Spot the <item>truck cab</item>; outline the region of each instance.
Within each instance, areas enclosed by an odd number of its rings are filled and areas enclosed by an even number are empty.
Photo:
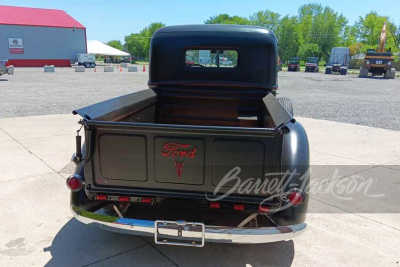
[[[292,57],[294,58],[289,58],[288,63],[288,71],[300,71],[300,58],[296,57]]]
[[[308,57],[305,66],[305,72],[319,72],[319,58],[317,57]]]
[[[153,36],[150,49],[150,67],[148,88],[73,111],[77,115],[81,116],[80,124],[84,131],[85,142],[81,148],[81,134],[76,137],[76,151],[72,159],[77,165],[75,173],[66,180],[71,192],[71,208],[75,218],[84,223],[104,229],[130,234],[154,236],[155,243],[200,247],[207,242],[250,243],[265,243],[291,239],[306,230],[305,217],[308,203],[309,165],[309,150],[306,132],[293,116],[293,108],[288,98],[277,98],[277,40],[273,32],[261,27],[229,25],[186,25],[161,28]],[[228,58],[233,64],[223,65],[224,58]],[[251,184],[250,190],[242,190]]]

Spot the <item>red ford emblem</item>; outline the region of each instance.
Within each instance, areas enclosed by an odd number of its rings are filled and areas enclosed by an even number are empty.
[[[163,157],[170,157],[175,158],[175,169],[179,180],[180,179],[181,179],[184,163],[184,158],[190,159],[194,159],[197,155],[197,148],[193,147],[189,144],[184,144],[176,143],[170,142],[172,143],[166,143],[161,153]]]

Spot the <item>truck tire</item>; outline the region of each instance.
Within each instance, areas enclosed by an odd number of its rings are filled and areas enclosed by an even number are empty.
[[[394,79],[395,77],[395,72],[396,72],[395,68],[390,68],[392,69],[387,69],[385,75],[383,76],[387,79]]]
[[[95,68],[96,66],[96,64],[95,63],[91,63],[90,66],[91,68]]]
[[[340,74],[343,75],[347,75],[347,69],[340,69]]]
[[[395,79],[396,70],[397,69],[393,68],[391,70],[391,75],[390,79]]]
[[[292,102],[291,101],[289,98],[285,97],[280,97],[282,98],[278,98],[279,103],[293,116],[294,115]]]
[[[386,79],[390,79],[392,75],[391,73],[391,69],[386,69],[386,71],[384,75],[384,76]]]
[[[359,77],[368,77],[368,68],[362,67],[361,66],[360,71]]]
[[[90,63],[85,63],[85,68],[90,68]]]

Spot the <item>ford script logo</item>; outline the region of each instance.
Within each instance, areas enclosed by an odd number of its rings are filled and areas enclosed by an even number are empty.
[[[179,180],[180,179],[181,179],[184,163],[184,159],[194,159],[197,155],[197,148],[193,147],[193,149],[191,144],[184,144],[176,143],[170,142],[172,143],[166,143],[164,146],[162,152],[161,150],[161,155],[164,157],[170,157],[175,158],[175,169]]]

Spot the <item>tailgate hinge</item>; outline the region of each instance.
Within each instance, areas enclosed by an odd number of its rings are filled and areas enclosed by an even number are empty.
[[[275,133],[277,135],[281,135],[290,133],[290,131],[288,127],[287,128],[287,124],[291,123],[295,123],[296,121],[295,119],[291,119],[291,120],[278,126],[277,128],[276,126]]]

